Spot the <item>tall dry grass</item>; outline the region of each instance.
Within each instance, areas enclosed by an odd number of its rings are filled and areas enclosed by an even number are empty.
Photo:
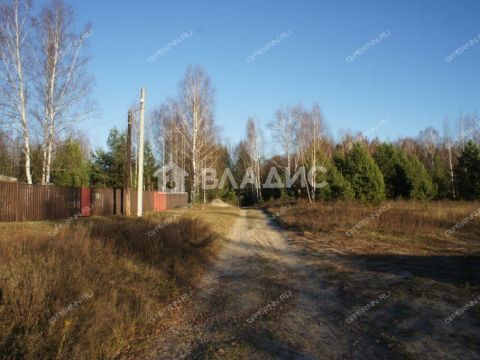
[[[443,239],[447,238],[446,231],[459,222],[480,210],[480,202],[456,202],[450,201],[434,202],[390,201],[378,206],[370,206],[353,202],[314,203],[302,202],[290,204],[290,209],[279,216],[282,226],[293,230],[317,233],[344,235],[364,220],[362,227],[354,235],[365,236],[373,232],[377,234],[403,236],[421,238],[434,238]],[[455,233],[455,237],[464,238],[475,236],[480,237],[480,217],[475,217],[460,231]],[[280,203],[268,203],[265,208],[273,213],[286,204]],[[389,210],[379,211],[383,208]]]
[[[131,334],[147,333],[155,331],[147,322],[148,317],[183,292],[185,287],[193,285],[214,255],[210,245],[216,236],[208,226],[199,220],[185,218],[171,224],[150,237],[147,232],[156,224],[144,220],[99,218],[85,221],[72,225],[54,237],[50,237],[44,226],[31,224],[26,227],[15,225],[5,229],[0,239],[0,359],[85,359],[112,358],[124,345]],[[51,318],[63,310],[56,322]]]

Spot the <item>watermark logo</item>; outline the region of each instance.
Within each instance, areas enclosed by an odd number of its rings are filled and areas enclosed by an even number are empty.
[[[387,293],[380,294],[377,298],[373,300],[365,306],[360,309],[348,317],[345,320],[347,324],[351,324],[352,322],[356,320],[356,318],[364,314],[369,311],[381,302],[391,296],[391,292],[387,290]]]
[[[59,51],[59,55],[62,56],[70,51],[79,49],[83,44],[85,40],[92,36],[93,36],[94,32],[90,29],[89,31],[83,34],[79,38],[75,40],[64,48]]]
[[[453,235],[456,231],[461,229],[471,222],[473,219],[480,216],[480,208],[468,216],[463,219],[448,230],[445,233],[446,236],[449,236]]]
[[[179,219],[182,216],[188,211],[192,209],[192,208],[193,207],[189,206],[183,208],[177,213],[173,216],[163,221],[150,229],[148,232],[149,237],[151,237],[158,233],[161,229],[162,230],[168,225]]]
[[[289,299],[292,295],[291,291],[287,291],[287,292],[282,293],[277,300],[274,300],[270,302],[265,306],[260,309],[253,315],[246,320],[249,324],[251,324],[259,318],[266,314],[279,305],[280,305]]]
[[[78,213],[71,217],[67,219],[61,224],[60,225],[56,224],[54,229],[49,232],[49,235],[52,237],[56,236],[59,232],[59,231],[68,226],[75,220],[78,220],[79,217],[82,217],[87,215],[91,213],[90,212],[94,207],[93,203],[92,205],[82,208],[82,210]]]
[[[292,177],[287,168],[285,171],[285,182],[283,182],[276,167],[271,167],[269,171],[265,182],[261,187],[265,189],[291,188],[297,181],[300,181],[301,187],[306,187],[308,182],[311,186],[320,189],[325,187],[329,184],[325,181],[316,184],[316,177],[318,173],[327,173],[327,169],[322,166],[314,166],[307,172],[305,166],[300,166]],[[234,177],[232,171],[227,167],[219,181],[217,170],[212,168],[204,169],[201,174],[202,184],[206,190],[223,189],[228,179],[233,189],[244,189],[248,184],[257,185],[255,170],[251,167],[248,167],[239,186],[238,183]]]
[[[194,31],[190,30],[187,32],[182,33],[179,37],[178,37],[174,40],[170,42],[158,50],[152,55],[148,57],[147,62],[151,63],[155,62],[160,56],[162,56],[168,52],[176,46],[181,43],[186,39],[192,36]]]
[[[176,193],[181,192],[185,192],[185,179],[189,174],[183,169],[171,161],[160,168],[152,175],[158,179],[158,188],[163,192],[174,192]]]
[[[147,323],[152,324],[162,317],[165,313],[169,311],[171,312],[192,297],[193,293],[193,289],[192,288],[187,292],[185,293],[179,298],[160,310],[156,313],[148,318]]]
[[[84,302],[89,299],[94,295],[92,291],[88,292],[90,293],[86,293],[69,305],[49,319],[49,321],[51,325],[55,324],[58,320],[60,318],[64,316],[68,313],[72,311]]]
[[[472,307],[479,304],[480,300],[480,296],[478,296],[478,297],[466,304],[462,307],[458,309],[453,313],[446,318],[444,320],[445,323],[448,324],[452,322],[455,318],[456,317],[460,316],[467,311]]]
[[[384,126],[390,124],[391,120],[388,116],[387,118],[380,121],[375,125],[366,130],[364,133],[365,136],[372,135],[374,134]],[[351,150],[354,144],[363,140],[363,135],[359,135],[354,138],[347,144],[347,149]]]
[[[372,47],[373,47],[391,35],[390,29],[377,35],[377,37],[371,40],[356,50],[350,55],[346,57],[346,62],[349,63],[353,62],[357,57],[362,55],[363,54]]]
[[[357,230],[360,230],[376,219],[380,217],[381,214],[391,209],[391,205],[387,205],[383,207],[382,207],[375,213],[364,219],[349,230],[346,232],[346,236],[349,237],[356,235]]]
[[[449,55],[445,57],[444,62],[449,63],[454,60],[456,56],[460,55],[468,49],[473,46],[480,41],[480,34],[477,35],[477,36],[472,39],[468,41],[463,45],[455,50]]]
[[[284,40],[291,36],[292,32],[293,31],[289,30],[281,33],[277,38],[270,41],[269,42],[258,49],[251,55],[246,58],[247,63],[251,63],[255,61],[261,56],[265,53],[270,50]]]

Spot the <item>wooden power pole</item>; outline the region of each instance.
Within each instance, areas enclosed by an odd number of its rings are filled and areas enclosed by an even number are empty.
[[[126,176],[125,183],[126,181],[125,192],[125,212],[126,216],[131,216],[131,206],[130,197],[132,172],[131,163],[131,158],[132,136],[132,114],[129,109],[128,116],[127,138],[126,151]]]
[[[144,159],[144,121],[145,99],[145,89],[143,88],[141,89],[140,104],[140,134],[139,145],[138,168],[138,178],[137,182],[138,184],[138,188],[137,195],[138,193],[137,202],[137,216],[140,217],[143,215],[143,181]]]

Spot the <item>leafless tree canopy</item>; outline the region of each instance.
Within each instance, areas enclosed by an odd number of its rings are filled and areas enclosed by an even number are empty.
[[[34,114],[42,129],[43,145],[42,183],[49,183],[53,144],[56,137],[71,126],[85,119],[89,114],[88,95],[92,87],[92,79],[88,76],[85,68],[89,59],[84,57],[81,52],[91,31],[90,26],[86,27],[82,33],[76,34],[73,29],[73,12],[70,6],[60,0],[52,0],[42,11],[36,22],[37,45],[36,50],[36,65],[35,82],[37,102]]]
[[[0,7],[0,93],[0,109],[3,118],[8,119],[9,124],[3,124],[21,135],[23,142],[23,153],[25,160],[25,170],[27,181],[32,184],[30,143],[32,136],[37,136],[41,139],[42,155],[41,184],[49,183],[54,143],[65,131],[75,129],[76,124],[88,117],[93,109],[89,97],[92,86],[92,80],[88,75],[86,67],[88,60],[82,53],[88,38],[92,33],[89,25],[79,34],[74,31],[74,18],[73,9],[62,0],[52,0],[43,7],[38,15],[31,14],[32,3],[27,0],[12,0]]]
[[[29,80],[31,76],[32,64],[30,60],[32,55],[30,1],[12,0],[11,3],[1,5],[0,10],[0,56],[1,60],[0,71],[0,111],[8,122],[7,126],[21,134],[23,141],[23,151],[25,159],[25,172],[28,183],[32,183],[31,167],[30,158],[31,154],[30,143],[30,120],[28,117],[29,110],[28,106],[29,94]]]
[[[199,195],[201,170],[210,167],[216,162],[217,140],[218,130],[214,121],[214,91],[210,83],[210,79],[203,69],[199,67],[189,67],[179,86],[179,93],[177,99],[170,99],[153,113],[153,120],[157,145],[160,149],[163,163],[171,161],[180,166],[190,175],[191,195],[193,199]]]

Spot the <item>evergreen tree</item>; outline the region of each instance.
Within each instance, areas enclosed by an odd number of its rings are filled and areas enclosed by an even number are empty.
[[[332,201],[333,200],[353,200],[355,197],[355,195],[351,185],[342,175],[332,163],[328,169],[326,176],[327,186],[320,190],[320,199]]]
[[[111,169],[113,161],[111,154],[101,149],[97,149],[92,153],[91,168],[90,167],[91,182],[92,186],[96,186],[109,187],[114,186],[111,178],[109,169]]]
[[[418,158],[417,156],[413,155],[408,158],[408,162],[406,165],[406,171],[409,183],[411,187],[410,194],[410,199],[421,200],[430,200],[436,196],[435,188],[431,178],[422,162]]]
[[[120,133],[116,127],[111,130],[107,140],[108,152],[100,149],[96,150],[92,155],[91,174],[91,179],[92,185],[101,185],[108,187],[121,188],[124,186],[125,174],[126,139],[125,133]]]
[[[58,145],[53,162],[52,171],[52,179],[54,184],[58,186],[83,187],[89,186],[90,182],[90,170],[88,161],[82,151],[81,144],[77,141],[73,139],[67,139],[66,141]]]
[[[406,154],[400,149],[391,144],[384,143],[378,146],[374,154],[374,158],[382,173],[385,184],[387,197],[391,199],[404,198],[409,198],[411,189],[410,182],[407,176],[406,165],[408,161]]]
[[[415,155],[408,157],[404,150],[398,148],[391,144],[383,144],[377,147],[374,158],[382,173],[387,191],[387,195],[389,199],[408,198],[418,200],[427,200],[433,198],[436,193],[435,187],[430,176],[424,166]]]
[[[373,159],[361,144],[356,143],[350,151],[346,155],[344,159],[337,154],[336,160],[341,170],[342,174],[351,185],[356,199],[364,202],[368,202],[377,204],[385,199],[385,186],[382,173]]]
[[[459,158],[458,163],[455,169],[455,174],[456,188],[458,189],[459,195],[462,199],[471,200],[480,199],[480,150],[477,144],[471,141],[466,144],[466,145]]]
[[[434,186],[436,194],[436,199],[445,199],[451,197],[451,191],[450,174],[446,165],[441,158],[439,154],[436,154],[434,160],[433,167],[431,171],[431,176]]]

